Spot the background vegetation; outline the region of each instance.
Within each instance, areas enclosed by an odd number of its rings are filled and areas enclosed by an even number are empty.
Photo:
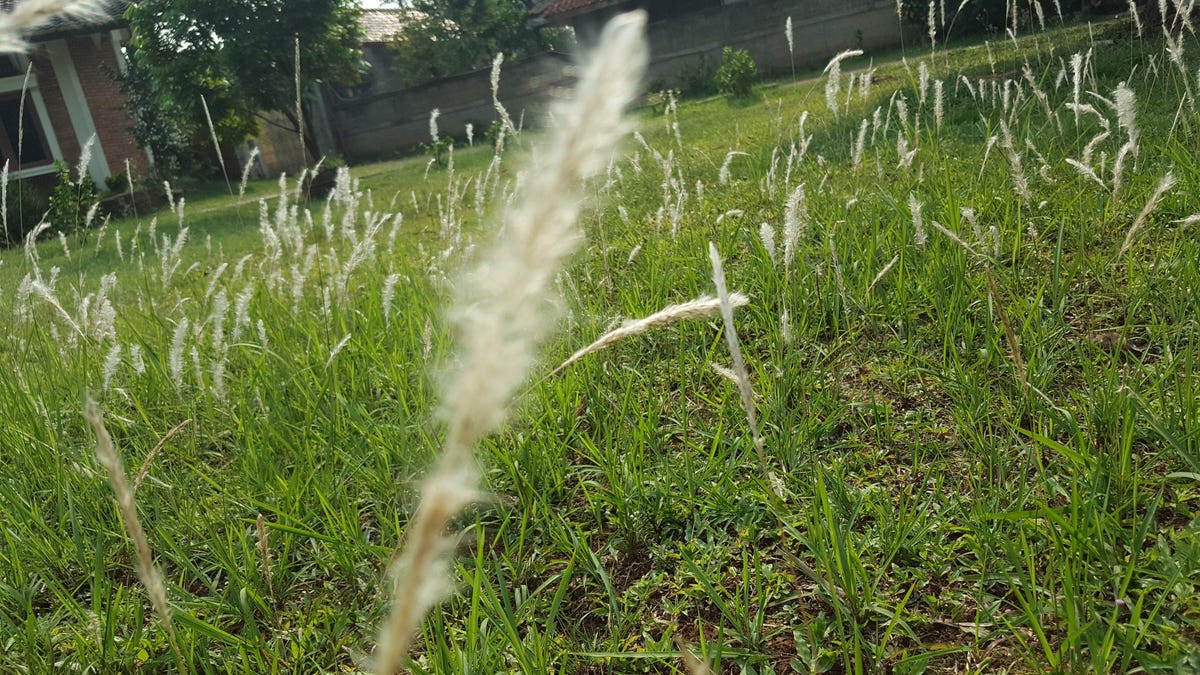
[[[480,465],[493,498],[462,518],[451,598],[426,621],[411,665],[413,672],[677,672],[681,640],[725,672],[959,673],[1190,672],[1200,668],[1200,521],[1200,388],[1197,383],[1200,253],[1194,232],[1200,187],[1193,59],[1169,55],[1162,40],[1136,40],[1127,25],[1105,23],[889,62],[843,61],[839,79],[759,86],[756,99],[673,102],[639,119],[639,134],[592,186],[585,250],[558,280],[566,320],[503,432],[482,444]],[[0,254],[0,278],[11,328],[0,338],[3,471],[0,483],[0,669],[23,671],[170,669],[175,659],[131,571],[134,560],[80,411],[84,391],[102,402],[166,583],[184,660],[195,672],[357,671],[386,606],[382,571],[403,541],[420,478],[440,444],[432,387],[455,353],[441,310],[477,245],[493,235],[518,177],[513,158],[480,146],[429,172],[421,159],[358,168],[329,203],[304,201],[292,181],[249,185],[246,199],[189,197],[156,214]],[[724,256],[730,287],[752,297],[736,316],[766,447],[760,463],[736,387],[712,367],[730,362],[719,321],[694,320],[629,339],[552,375],[553,366],[619,321],[711,293],[708,242]],[[1134,94],[1132,118],[1119,110],[1121,82]],[[1113,170],[1135,128],[1137,151]]]

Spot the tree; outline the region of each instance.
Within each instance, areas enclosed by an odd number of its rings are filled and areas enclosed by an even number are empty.
[[[503,52],[508,58],[520,58],[554,48],[566,38],[560,29],[539,29],[530,25],[528,14],[535,0],[411,0],[405,27],[393,44],[394,65],[404,82],[411,86],[444,77],[487,67],[497,53]]]
[[[295,107],[295,43],[299,39],[301,82],[305,88],[312,83],[356,80],[361,66],[359,10],[356,0],[135,0],[125,12],[132,32],[126,88],[131,95],[138,138],[152,149],[164,139],[189,138],[193,145],[209,136],[201,96],[206,102],[218,137],[225,142],[238,142],[256,133],[262,112],[280,111],[298,131],[300,126]]]

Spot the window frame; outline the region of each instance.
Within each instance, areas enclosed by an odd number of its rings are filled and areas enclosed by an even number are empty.
[[[0,77],[0,97],[11,96],[19,99],[23,89],[27,98],[25,104],[27,111],[32,106],[33,116],[42,146],[49,159],[32,165],[25,164],[18,169],[12,162],[9,166],[9,179],[13,180],[53,173],[57,170],[53,163],[62,160],[63,156],[44,100],[41,93],[36,69],[28,74],[28,84],[25,77],[30,65],[30,58],[24,55],[2,55],[20,71],[19,75]],[[0,167],[10,155],[6,153],[0,156]],[[7,148],[8,142],[6,137],[2,142]],[[15,152],[11,161],[15,162]]]
[[[53,151],[36,103],[33,99],[33,91],[31,87],[25,94],[24,113],[33,124],[35,133],[31,135],[27,125],[24,131],[23,143],[28,148],[32,137],[33,141],[39,146],[44,159],[32,162],[19,160],[17,149],[11,147],[7,128],[3,128],[3,121],[0,120],[0,142],[0,160],[9,160],[10,174],[17,177],[25,175],[33,175],[29,172],[44,173],[36,170],[53,166],[56,158]],[[12,91],[0,89],[0,103],[16,103],[20,111],[22,94],[21,90]]]

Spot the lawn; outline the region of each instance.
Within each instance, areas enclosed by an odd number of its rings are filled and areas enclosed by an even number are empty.
[[[722,672],[939,673],[1200,672],[1200,218],[1200,79],[1191,38],[1138,37],[1120,20],[873,61],[870,54],[841,61],[841,74],[762,83],[751,98],[686,100],[636,112],[636,131],[585,189],[584,241],[565,269],[548,277],[558,324],[511,404],[506,424],[473,448],[486,496],[455,517],[445,600],[431,609],[410,650],[411,673],[684,672],[684,648]],[[245,198],[201,192],[181,207],[0,253],[0,311],[10,326],[0,338],[0,449],[0,671],[33,673],[158,671],[292,673],[364,671],[389,608],[388,565],[403,549],[422,485],[446,441],[446,392],[464,358],[449,307],[483,281],[469,271],[495,238],[510,235],[506,215],[549,155],[529,131],[497,153],[482,144],[456,150],[451,166],[428,166],[422,157],[360,167],[332,200],[302,200],[293,181],[252,183]],[[615,326],[674,304],[716,294],[709,245],[721,255],[729,288],[750,297],[733,315],[758,424],[750,425],[720,315],[652,327],[556,371],[558,364]],[[103,409],[171,608],[173,636],[155,615],[83,406],[89,396]]]

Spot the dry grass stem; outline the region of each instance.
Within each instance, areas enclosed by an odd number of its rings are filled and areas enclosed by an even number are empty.
[[[893,258],[876,274],[868,288],[868,293],[870,293],[875,287],[891,270],[899,261],[900,257],[900,254],[895,254]]]
[[[699,659],[687,646],[681,637],[676,635],[675,640],[685,665],[686,671],[691,675],[710,675],[713,673],[709,664]]]
[[[1028,388],[1028,382],[1025,364],[1015,332],[1005,309],[1003,300],[996,284],[994,275],[990,269],[984,270],[990,294],[997,311],[1014,366],[1018,381],[1023,390]]]
[[[706,297],[687,302],[668,306],[655,313],[641,319],[626,321],[619,327],[606,333],[589,345],[577,351],[550,373],[555,375],[585,356],[602,350],[626,338],[643,333],[655,328],[686,320],[711,317],[721,313],[721,299]],[[742,307],[748,304],[749,298],[743,294],[735,292],[729,295],[729,302],[734,307]]]
[[[156,456],[165,446],[168,441],[194,421],[190,418],[185,420],[167,432],[159,441],[143,461],[142,465],[136,475],[134,483],[134,491],[140,488],[141,484],[147,476],[151,465]]]
[[[448,454],[443,457],[439,467],[422,487],[420,506],[406,530],[404,550],[388,569],[393,585],[392,609],[380,631],[378,646],[373,656],[373,671],[381,675],[390,675],[398,670],[411,645],[414,634],[428,610],[441,599],[446,589],[446,557],[453,549],[455,540],[443,534],[461,509],[477,500],[477,477],[471,462],[459,463]]]
[[[583,182],[603,169],[626,128],[624,110],[638,93],[649,53],[644,38],[645,12],[621,14],[608,23],[578,82],[575,99],[556,110],[546,144],[535,155],[540,161],[522,187],[523,197],[508,211],[504,229],[472,274],[460,286],[453,316],[460,341],[460,359],[443,388],[442,418],[447,426],[443,458],[422,489],[421,505],[407,530],[405,550],[389,570],[393,580],[392,609],[380,632],[374,667],[376,673],[389,674],[397,670],[425,613],[440,598],[444,587],[445,556],[453,549],[443,533],[459,510],[477,499],[477,480],[472,453],[473,444],[502,423],[511,394],[524,380],[534,360],[535,350],[550,327],[545,306],[551,302],[554,276],[582,238],[576,223],[581,206]]]
[[[154,610],[161,620],[166,631],[180,671],[186,674],[188,671],[179,648],[171,617],[171,610],[167,601],[165,587],[161,574],[153,562],[153,556],[144,530],[140,522],[134,500],[134,493],[127,482],[122,461],[104,424],[99,406],[89,398],[85,405],[84,415],[97,437],[96,458],[105,469],[127,533],[136,553],[136,571],[147,592]]]
[[[934,229],[941,233],[953,242],[965,250],[973,255],[979,255],[972,247],[955,233],[935,220],[929,222]]]
[[[261,559],[264,575],[267,582],[268,591],[272,596],[274,595],[272,574],[272,570],[270,562],[270,553],[268,539],[268,533],[265,524],[265,517],[260,513],[257,518],[256,524],[257,528],[257,533]]]

